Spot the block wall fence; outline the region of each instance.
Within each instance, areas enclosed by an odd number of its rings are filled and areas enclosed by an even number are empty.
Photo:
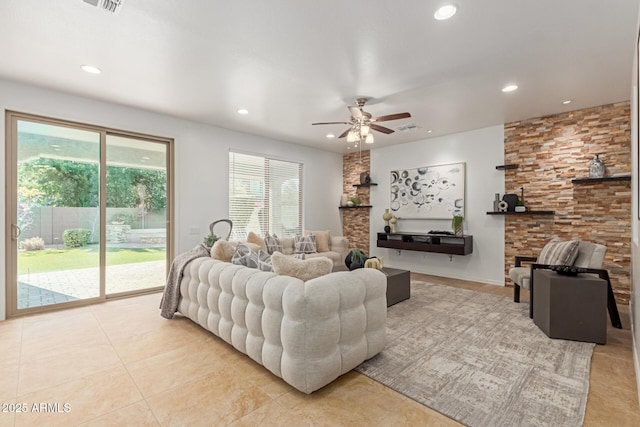
[[[520,194],[520,188],[524,187],[525,206],[532,210],[554,210],[556,215],[505,215],[505,285],[512,286],[508,273],[516,255],[537,256],[544,245],[553,238],[586,240],[608,246],[603,268],[609,270],[616,299],[622,303],[627,303],[630,296],[631,240],[631,181],[611,181],[576,184],[571,179],[588,177],[590,160],[598,153],[606,166],[606,176],[631,175],[630,102],[612,104],[505,124],[504,136],[505,164],[515,164],[518,168],[505,170],[505,192]],[[370,170],[370,151],[347,153],[343,158],[343,192],[350,197],[358,195],[366,206],[370,203],[368,187],[355,188],[361,172]],[[369,230],[370,209],[341,209],[343,233],[349,239],[351,248],[359,248],[367,251],[370,239]]]

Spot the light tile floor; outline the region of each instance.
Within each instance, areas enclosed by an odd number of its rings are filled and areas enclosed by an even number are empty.
[[[26,408],[25,412],[0,412],[0,426],[155,426],[159,425],[202,426],[453,426],[459,424],[355,372],[351,372],[311,395],[300,393],[227,344],[186,319],[165,320],[159,316],[159,293],[83,307],[7,320],[0,323],[0,402],[5,409]],[[593,359],[585,426],[639,426],[640,420],[631,351],[628,308],[620,307],[625,330],[609,329],[608,345],[596,347]],[[414,278],[509,296],[513,289],[413,274]]]

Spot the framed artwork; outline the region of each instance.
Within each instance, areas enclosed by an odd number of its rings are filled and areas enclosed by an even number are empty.
[[[450,219],[455,215],[464,215],[465,177],[465,162],[421,167],[413,169],[403,169],[391,171],[390,188],[390,212],[399,219]]]

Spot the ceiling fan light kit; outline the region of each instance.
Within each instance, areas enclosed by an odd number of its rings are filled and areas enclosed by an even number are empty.
[[[407,118],[411,117],[411,114],[407,112],[375,117],[362,109],[367,101],[367,98],[356,98],[356,106],[349,106],[347,107],[351,114],[350,122],[322,122],[312,123],[312,125],[345,124],[350,125],[350,128],[343,132],[338,138],[342,138],[346,137],[347,143],[361,142],[363,141],[368,144],[374,144],[374,138],[370,130],[372,130],[387,134],[391,134],[395,130],[376,124],[375,122],[389,121]]]

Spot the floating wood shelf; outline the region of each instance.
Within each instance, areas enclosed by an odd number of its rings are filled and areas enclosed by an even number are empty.
[[[351,209],[368,208],[372,208],[372,205],[359,205],[357,206],[339,206],[339,209]]]
[[[504,165],[499,165],[495,167],[498,170],[502,170],[517,169],[519,165],[515,164],[506,164]]]
[[[376,186],[379,184],[375,183],[369,183],[367,184],[353,184],[353,187],[365,187]]]
[[[454,255],[467,255],[473,253],[473,236],[469,235],[460,236],[456,235],[446,235],[415,233],[377,233],[377,247],[380,247],[393,249],[440,253]]]
[[[487,215],[555,215],[555,211],[551,210],[528,210],[524,212],[506,211],[508,212],[487,212]]]
[[[572,179],[572,183],[576,184],[585,183],[601,182],[614,181],[631,181],[631,177],[630,175],[626,175],[624,176],[618,176],[598,178],[588,178]]]

